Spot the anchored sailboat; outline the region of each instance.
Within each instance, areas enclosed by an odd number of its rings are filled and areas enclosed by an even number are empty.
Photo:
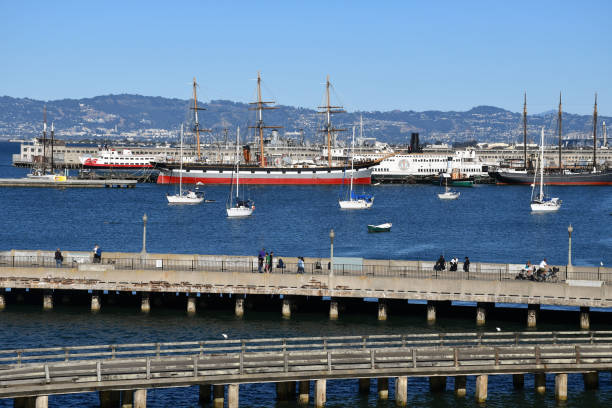
[[[248,199],[240,198],[239,190],[240,172],[239,166],[240,162],[239,147],[239,139],[240,129],[238,127],[236,141],[236,150],[235,183],[235,197],[234,194],[234,179],[232,176],[232,181],[230,185],[230,192],[226,207],[226,212],[228,217],[243,217],[250,216],[255,208],[252,202]]]
[[[532,197],[530,206],[533,212],[550,212],[559,210],[562,201],[557,198],[549,198],[544,193],[544,128],[541,129],[541,139],[540,156],[538,161],[540,182],[539,180],[539,192],[535,197],[534,194],[536,191],[536,182],[538,175],[538,171],[534,172],[534,181],[532,185]]]
[[[358,194],[354,193],[353,189],[354,159],[354,146],[355,130],[353,126],[351,154],[351,170],[350,187],[347,200],[340,200],[339,205],[341,209],[368,209],[372,207],[374,200],[374,196],[371,194]],[[362,126],[362,119],[361,121],[361,128]]]
[[[198,204],[204,201],[204,194],[200,192],[196,192],[189,190],[183,193],[182,184],[182,173],[183,151],[183,125],[181,125],[181,132],[180,155],[180,161],[179,184],[179,193],[173,195],[167,194],[166,198],[170,204]]]

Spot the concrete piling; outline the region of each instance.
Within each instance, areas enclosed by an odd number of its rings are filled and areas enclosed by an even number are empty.
[[[236,317],[243,317],[244,313],[244,298],[238,297],[236,297],[235,300],[235,313]]]
[[[379,321],[383,321],[387,320],[387,303],[383,300],[379,300],[378,305],[378,319]]]
[[[477,326],[481,326],[485,325],[486,321],[486,317],[488,304],[479,302],[477,303],[476,314],[476,322]]]
[[[32,397],[14,398],[14,408],[48,408],[48,396],[34,396],[36,397]]]
[[[512,379],[513,377],[513,385],[515,389],[522,389],[524,386],[524,374],[513,374]]]
[[[224,406],[224,402],[225,386],[221,384],[215,384],[217,385],[213,385],[213,408],[223,408]]]
[[[0,294],[0,310],[4,310],[6,306],[5,296],[2,294]]]
[[[534,376],[534,383],[535,391],[540,394],[545,394],[546,388],[546,374],[544,373],[535,373]]]
[[[101,304],[100,297],[98,294],[94,293],[92,293],[91,300],[91,311],[95,313],[100,311],[101,307]]]
[[[370,390],[371,383],[370,378],[360,378],[359,381],[359,393],[362,394],[369,394]]]
[[[291,300],[288,296],[284,296],[283,298],[282,305],[282,317],[288,320],[291,316]]]
[[[488,375],[477,375],[476,379],[475,398],[478,403],[483,403],[487,400],[488,384]]]
[[[455,376],[454,381],[455,396],[458,397],[465,397],[466,395],[466,381],[467,377],[465,376]]]
[[[401,376],[396,378],[395,385],[395,398],[396,406],[401,407],[407,406],[407,386],[408,380],[407,376]]]
[[[137,389],[133,391],[133,408],[146,408],[147,400],[147,390],[145,389]]]
[[[141,312],[146,313],[150,312],[151,309],[150,304],[150,297],[149,293],[142,293],[141,302]]]
[[[433,377],[429,377],[429,380],[430,392],[436,393],[443,392],[445,391],[446,387],[447,378],[444,376],[439,376]]]
[[[330,320],[337,320],[339,316],[338,309],[338,301],[334,299],[331,299],[330,302],[329,316]]]
[[[377,384],[378,396],[379,400],[386,400],[388,399],[389,391],[389,380],[390,379],[381,377],[377,379]]]
[[[599,377],[598,372],[594,371],[595,372],[587,372],[583,373],[583,377],[584,385],[585,390],[594,390],[598,388],[599,384]]]
[[[557,401],[567,401],[568,376],[566,373],[558,373],[555,377],[555,397]]]
[[[434,324],[436,321],[436,305],[433,301],[428,301],[427,304],[427,311],[426,315],[428,324]]]
[[[44,291],[43,296],[43,310],[52,310],[53,308],[53,295],[52,291]]]
[[[590,328],[590,308],[588,307],[580,307],[580,329],[583,330],[589,330]]]
[[[299,381],[298,386],[299,389],[298,404],[303,405],[308,405],[309,401],[310,383],[310,381],[306,380],[302,381]]]
[[[315,380],[315,408],[322,408],[325,406],[326,400],[326,380],[324,379],[319,379]]]
[[[538,304],[528,304],[527,315],[527,327],[530,328],[535,328],[537,323],[537,317],[540,309],[540,305]]]
[[[200,405],[202,405],[210,403],[211,397],[211,385],[209,384],[201,384],[199,387],[199,401]]]
[[[196,313],[196,299],[194,296],[190,295],[187,298],[187,314],[190,315],[195,315]]]
[[[229,384],[228,387],[228,400],[227,407],[230,408],[238,408],[239,406],[239,384]]]

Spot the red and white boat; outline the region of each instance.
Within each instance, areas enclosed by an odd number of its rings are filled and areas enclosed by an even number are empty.
[[[97,157],[84,156],[80,157],[83,168],[88,169],[153,169],[153,162],[158,162],[162,160],[162,155],[136,155],[131,152],[131,150],[125,149],[119,151],[114,149],[101,150]]]

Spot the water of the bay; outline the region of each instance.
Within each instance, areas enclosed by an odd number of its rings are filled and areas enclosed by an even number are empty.
[[[106,251],[140,252],[142,244],[142,215],[147,213],[147,252],[252,255],[262,247],[273,250],[277,256],[326,257],[329,253],[329,229],[335,229],[334,253],[338,256],[390,259],[436,259],[439,255],[469,257],[474,262],[538,262],[545,256],[551,264],[567,263],[568,238],[567,227],[572,224],[573,263],[584,265],[612,265],[612,190],[608,187],[550,187],[550,192],[564,201],[558,214],[533,215],[529,209],[530,188],[485,185],[462,189],[458,201],[442,202],[435,195],[441,188],[427,185],[385,185],[364,187],[376,196],[373,209],[365,211],[340,211],[337,204],[341,188],[329,186],[279,186],[249,187],[249,193],[257,208],[249,219],[229,220],[224,216],[228,186],[204,186],[207,199],[216,201],[195,206],[168,206],[164,195],[175,187],[141,183],[135,189],[62,189],[6,188],[0,189],[0,210],[4,217],[0,234],[0,249],[90,250],[96,242]],[[434,327],[427,326],[423,315],[392,315],[387,322],[378,322],[375,315],[344,313],[338,322],[329,322],[324,314],[303,310],[284,321],[279,314],[248,310],[244,319],[235,319],[231,310],[199,310],[196,317],[187,317],[182,310],[155,310],[144,316],[134,309],[103,305],[102,313],[91,315],[86,307],[59,305],[52,312],[43,313],[38,306],[10,305],[0,315],[0,348],[9,348],[76,344],[217,339],[225,332],[233,338],[401,333],[431,331],[474,331],[473,313],[459,314],[451,319],[440,319]],[[509,376],[490,377],[487,406],[555,406],[552,391],[541,397],[534,394],[530,375],[524,391],[514,391]],[[374,382],[369,397],[359,397],[355,380],[328,382],[328,406],[391,407],[393,402],[377,402]],[[414,406],[475,406],[473,398],[454,399],[451,380],[446,394],[430,395],[426,379],[409,379],[409,403]],[[570,375],[570,399],[566,406],[611,406],[610,373],[602,373],[599,392],[584,391],[580,375]],[[149,390],[149,407],[197,406],[197,389]],[[275,407],[274,385],[241,385],[241,407]],[[0,143],[0,177],[21,177],[27,171],[11,167],[11,154],[18,152],[18,144]],[[96,406],[98,397],[93,394],[50,397],[51,407]],[[524,320],[489,320],[485,331],[500,325],[503,330],[524,330]],[[391,233],[367,234],[366,224],[393,222]],[[538,330],[574,329],[578,323],[538,322]],[[473,395],[474,379],[468,379],[468,395]],[[612,329],[606,322],[599,322],[595,329]],[[553,377],[549,375],[547,387],[554,388]],[[0,401],[0,407],[10,406],[9,401]]]

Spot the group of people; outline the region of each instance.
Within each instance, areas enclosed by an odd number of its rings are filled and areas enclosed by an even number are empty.
[[[554,280],[559,269],[557,267],[549,268],[547,262],[546,258],[543,258],[539,265],[531,264],[530,260],[527,261],[524,267],[520,270],[515,279],[524,280],[543,281],[550,280]]]
[[[95,245],[92,252],[93,256],[93,263],[101,263],[101,259],[102,251],[98,244],[95,244]],[[64,257],[60,249],[61,248],[57,248],[55,252],[54,257],[56,264],[56,268],[61,268],[64,260]]]
[[[262,273],[266,272],[267,273],[272,271],[272,267],[274,258],[274,251],[267,252],[263,247],[258,254],[258,273]],[[283,262],[280,259],[279,262]]]
[[[439,258],[434,266],[434,270],[439,272],[440,271],[446,270],[446,260],[442,254]],[[454,257],[449,262],[449,271],[457,271],[459,262],[458,263],[458,258]],[[469,272],[470,264],[469,257],[466,256],[463,265],[463,272]]]

